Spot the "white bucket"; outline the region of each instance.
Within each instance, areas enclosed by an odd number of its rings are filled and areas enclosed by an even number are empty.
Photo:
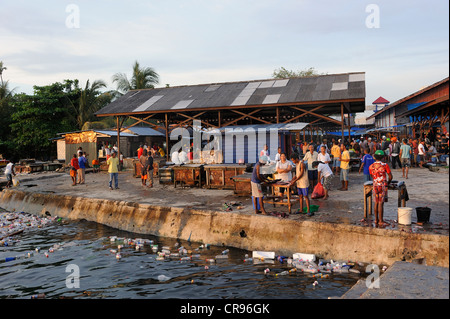
[[[411,225],[411,218],[413,209],[408,207],[399,207],[398,210],[398,223],[404,225]]]

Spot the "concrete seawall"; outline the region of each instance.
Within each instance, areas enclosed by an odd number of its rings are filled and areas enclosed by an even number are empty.
[[[297,221],[266,216],[170,207],[165,207],[131,202],[29,192],[14,190],[3,190],[0,194],[0,207],[9,210],[23,211],[38,215],[47,213],[72,220],[83,219],[96,222],[126,231],[181,239],[218,245],[225,245],[248,250],[268,250],[285,255],[298,252],[313,253],[320,257],[390,265],[397,261],[404,260],[409,261],[416,258],[425,258],[428,265],[449,267],[449,237],[444,235],[410,233],[405,231],[381,229],[369,227],[311,221]]]

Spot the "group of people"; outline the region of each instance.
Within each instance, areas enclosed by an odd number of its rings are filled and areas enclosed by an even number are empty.
[[[149,153],[147,149],[142,149],[142,152],[138,151],[138,156],[139,164],[141,167],[141,180],[142,186],[152,188],[153,186],[153,156],[152,152]],[[147,185],[147,179],[149,183],[148,187]]]
[[[310,195],[319,181],[322,184],[324,189],[324,195],[323,199],[328,199],[329,195],[328,193],[331,188],[333,173],[333,168],[339,167],[340,179],[342,183],[341,191],[348,191],[348,173],[350,169],[350,154],[343,142],[339,146],[337,141],[334,141],[333,149],[329,150],[326,141],[317,147],[310,143],[301,160],[298,153],[292,153],[289,162],[285,153],[283,153],[281,148],[278,148],[278,152],[275,156],[277,177],[284,183],[288,183],[289,189],[295,185],[299,196],[300,211],[303,211],[305,201],[308,216],[312,216],[310,209],[309,193]],[[261,151],[259,161],[254,165],[251,181],[252,194],[254,207],[257,214],[261,213],[266,214],[263,203],[263,195],[261,186],[265,181],[260,171],[261,166],[266,164],[270,160],[266,147]],[[295,164],[295,177],[292,176],[292,170]],[[328,151],[333,151],[333,160]],[[284,194],[284,188],[280,188],[280,192]],[[339,148],[339,155],[337,152],[336,146]],[[260,209],[258,209],[258,202]]]
[[[302,161],[298,153],[292,153],[291,162],[287,160],[286,154],[279,147],[276,159],[277,178],[288,183],[289,188],[295,185],[299,196],[300,211],[303,211],[305,201],[308,216],[314,215],[310,211],[310,203],[309,194],[318,182],[322,183],[325,194],[324,199],[328,199],[328,192],[331,187],[331,181],[334,174],[339,174],[342,184],[341,191],[347,191],[351,157],[350,152],[355,149],[356,140],[347,148],[346,144],[333,140],[333,144],[330,149],[325,141],[316,148],[313,144],[308,145],[308,149],[304,148]],[[380,226],[388,225],[383,221],[384,203],[387,197],[388,186],[393,177],[388,162],[388,152],[377,148],[376,144],[372,144],[371,138],[366,138],[362,146],[364,154],[361,159],[360,173],[364,171],[364,182],[371,181],[373,185],[373,191],[375,203],[375,223]],[[268,162],[267,153],[261,152],[259,161],[254,166],[251,182],[253,201],[256,213],[266,214],[264,209],[262,187],[260,186],[266,181],[260,171],[261,166]],[[402,144],[397,146],[395,137],[392,143],[394,152],[389,153],[399,157],[399,162],[403,171],[403,177],[407,178],[410,165],[410,157],[414,152],[407,139],[402,139]],[[292,177],[292,169],[295,164],[295,177]]]
[[[70,162],[70,174],[72,181],[72,186],[76,186],[78,184],[85,184],[85,175],[86,169],[89,164],[87,157],[88,154],[82,150],[82,147],[79,147],[76,154],[74,154]],[[107,158],[108,172],[110,176],[109,185],[109,190],[119,189],[118,180],[118,173],[120,169],[120,161],[118,155],[117,157],[118,152],[116,150],[112,149]],[[92,160],[93,172],[97,174],[100,170],[100,167],[98,159]],[[114,189],[113,186],[113,181],[114,183]]]

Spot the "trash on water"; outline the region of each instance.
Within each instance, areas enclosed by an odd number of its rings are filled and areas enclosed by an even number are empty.
[[[267,259],[275,259],[275,252],[259,251],[253,251],[252,256],[253,259],[257,258],[262,259],[260,258]]]
[[[296,253],[293,254],[293,258],[294,260],[296,259],[306,261],[315,261],[316,257],[314,254]]]
[[[158,278],[158,280],[162,282],[170,280],[171,278],[167,276],[163,275],[160,275],[156,278]]]

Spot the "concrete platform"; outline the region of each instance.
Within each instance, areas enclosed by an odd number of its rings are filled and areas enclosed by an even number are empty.
[[[400,261],[395,263],[390,267],[379,278],[379,287],[367,288],[366,279],[362,279],[346,293],[340,299],[449,299],[449,268],[444,267],[430,266]]]
[[[111,192],[108,188],[109,175],[105,172],[86,174],[86,184],[82,185],[72,186],[70,176],[64,173],[46,172],[17,176],[22,181],[21,185],[15,189],[31,192],[65,195],[116,200],[125,200],[131,202],[169,207],[182,207],[203,210],[222,211],[223,203],[239,202],[243,205],[234,206],[230,212],[242,214],[253,214],[251,198],[235,196],[232,190],[207,189],[173,187],[173,185],[161,185],[155,178],[155,187],[151,189],[142,188],[139,178],[133,178],[133,171],[124,171],[119,173],[120,190]],[[394,180],[405,181],[410,199],[405,205],[411,208],[429,206],[432,210],[429,224],[417,225],[416,212],[412,212],[412,226],[403,226],[396,223],[397,217],[397,191],[389,191],[389,200],[385,205],[385,220],[391,224],[384,229],[398,230],[411,233],[421,233],[449,235],[449,180],[448,169],[441,169],[437,172],[432,172],[427,169],[412,168],[408,180],[402,179],[400,169],[393,171]],[[329,200],[311,200],[311,204],[319,205],[319,210],[313,217],[308,217],[302,214],[289,216],[289,220],[303,221],[303,220],[361,226],[370,228],[375,226],[370,222],[362,222],[363,215],[363,175],[352,171],[350,175],[349,190],[345,192],[337,190],[340,186],[339,176],[333,178],[333,188],[329,193]],[[265,205],[267,212],[287,212],[287,207],[280,205],[275,206],[269,204]],[[298,203],[293,206],[293,213],[299,208]],[[4,176],[0,176],[0,188],[3,180]]]

